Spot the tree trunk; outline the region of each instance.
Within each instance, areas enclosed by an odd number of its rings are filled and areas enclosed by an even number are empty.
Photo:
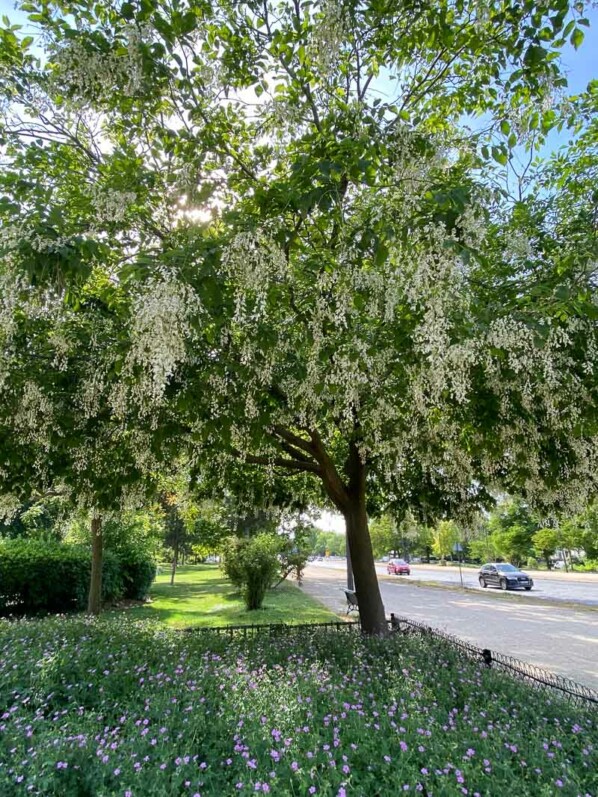
[[[174,552],[172,564],[170,584],[172,587],[174,584],[176,571],[178,562],[179,548],[178,533],[178,529],[174,544]]]
[[[346,550],[345,552],[347,564],[347,589],[354,591],[355,587],[353,572],[350,549],[349,546],[348,537],[346,537],[346,545],[345,543]]]
[[[348,501],[343,513],[345,518],[347,537],[360,616],[361,628],[364,633],[372,635],[385,635],[388,629],[375,566],[375,562],[368,527],[365,496],[366,490],[366,469],[360,458],[355,444],[351,443],[347,468],[349,475],[349,482],[347,491]]]
[[[88,600],[88,614],[99,615],[101,611],[102,603],[102,573],[103,551],[102,518],[94,513],[91,520],[91,531],[92,555],[90,585]]]

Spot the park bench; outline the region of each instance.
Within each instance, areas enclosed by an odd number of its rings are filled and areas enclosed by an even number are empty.
[[[347,614],[349,614],[353,611],[359,611],[358,603],[357,598],[355,591],[347,589],[343,589],[347,600]]]

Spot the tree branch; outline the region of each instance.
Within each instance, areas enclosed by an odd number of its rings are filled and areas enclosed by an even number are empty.
[[[231,452],[236,458],[241,459],[250,464],[263,465],[267,466],[272,465],[298,471],[313,473],[322,476],[322,470],[318,464],[309,462],[290,459],[286,459],[281,457],[273,457],[245,454],[233,448]]]

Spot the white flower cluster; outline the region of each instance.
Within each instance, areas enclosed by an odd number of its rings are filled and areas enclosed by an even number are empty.
[[[200,308],[199,299],[192,289],[172,278],[152,281],[138,298],[135,304],[131,332],[132,344],[128,361],[128,368],[133,369],[137,364],[142,366],[144,376],[140,388],[139,398],[154,403],[160,400],[168,381],[178,367],[186,358],[187,347],[192,337],[192,319],[197,318]],[[115,404],[119,403],[119,397],[115,395]]]
[[[24,385],[20,396],[19,407],[14,419],[15,426],[24,441],[35,443],[42,449],[49,446],[49,436],[54,424],[54,409],[51,399],[43,393],[39,385],[29,379]]]
[[[142,46],[151,36],[151,27],[146,24],[139,26],[130,23],[123,29],[125,45],[122,51],[113,49],[103,52],[90,43],[85,44],[80,38],[70,40],[61,46],[54,58],[57,70],[55,79],[61,90],[74,93],[75,103],[80,97],[101,101],[109,100],[115,91],[119,91],[128,96],[136,96],[143,89],[144,81]]]
[[[16,515],[21,507],[21,503],[15,495],[8,493],[10,494],[0,494],[0,519],[6,523],[10,522]]]
[[[287,263],[284,253],[270,237],[259,231],[245,231],[237,234],[223,254],[222,263],[225,274],[230,277],[235,286],[235,322],[248,322],[251,316],[259,315],[265,310],[267,293],[271,284],[286,279]]]
[[[347,25],[347,19],[340,0],[322,0],[319,10],[319,15],[314,18],[314,30],[308,49],[309,56],[314,62],[320,78],[331,76],[339,61],[342,46],[346,37]]]
[[[129,191],[121,191],[108,188],[95,184],[89,187],[88,191],[93,207],[93,214],[92,222],[95,227],[100,227],[104,224],[117,223],[122,222],[125,218],[130,206],[135,203],[137,196],[135,192]]]

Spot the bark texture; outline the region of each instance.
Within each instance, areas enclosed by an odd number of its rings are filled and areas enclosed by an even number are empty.
[[[88,614],[99,615],[102,607],[102,579],[103,545],[102,520],[100,516],[94,514],[91,521],[92,560],[91,567],[90,586],[88,600]]]

